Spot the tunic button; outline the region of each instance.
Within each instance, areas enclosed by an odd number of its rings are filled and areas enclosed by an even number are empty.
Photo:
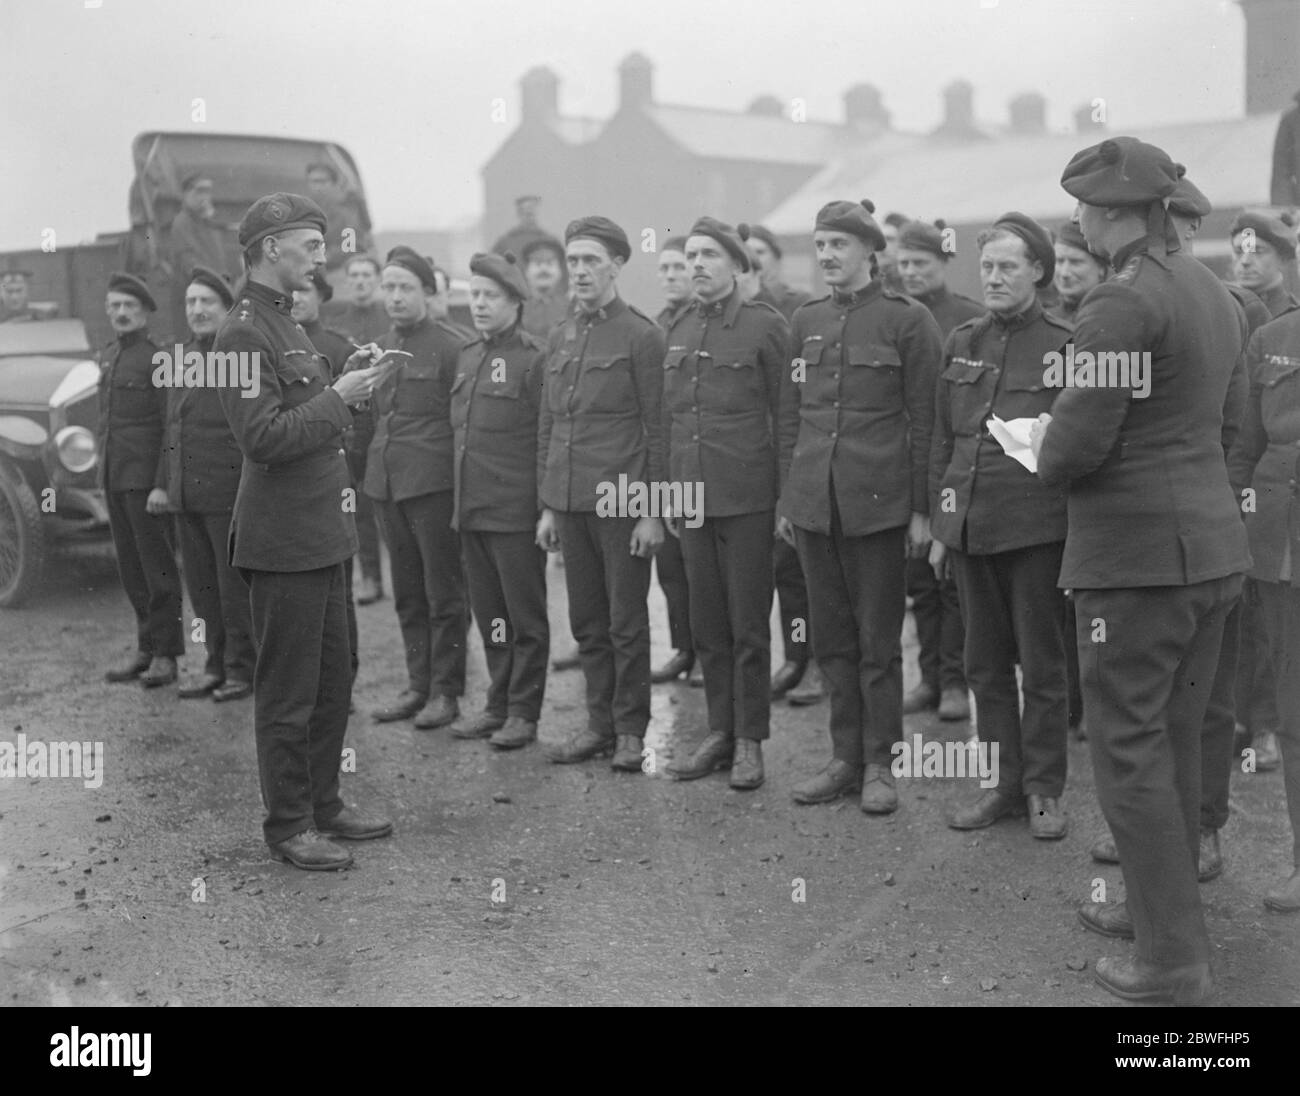
[[[346,452],[345,449],[341,448],[338,450],[340,456],[346,456]]]
[[[691,410],[693,411],[691,412],[698,412],[698,406],[692,406]]]
[[[838,400],[833,402],[833,407],[838,409],[840,406],[840,400],[839,402]]]
[[[838,437],[838,433],[836,431],[832,431],[830,435],[832,439],[834,439]]]
[[[694,435],[693,434],[692,440],[694,441],[698,441],[699,439],[699,435],[698,434]]]

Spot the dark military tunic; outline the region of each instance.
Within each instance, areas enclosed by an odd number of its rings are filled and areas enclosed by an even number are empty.
[[[946,337],[957,325],[986,314],[988,310],[985,305],[968,297],[951,291],[944,284],[932,293],[914,297],[927,307],[938,324],[942,335]]]
[[[395,327],[378,341],[381,348],[406,350],[415,356],[395,367],[391,375],[375,390],[372,402],[376,416],[376,430],[367,458],[365,490],[373,499],[399,501],[425,494],[453,489],[453,446],[450,413],[450,395],[462,342],[451,329],[429,316],[409,327]]]
[[[630,539],[637,520],[629,515],[599,516],[596,508],[602,484],[617,486],[621,474],[631,483],[653,484],[664,477],[662,407],[665,335],[648,317],[616,296],[610,303],[590,313],[578,306],[549,336],[539,429],[537,470],[541,505],[555,511],[564,558],[571,628],[577,641],[587,686],[589,730],[606,738],[616,735],[644,736],[649,717],[649,624],[647,602],[651,561],[630,554]]]
[[[368,304],[359,305],[351,301],[342,301],[336,298],[321,306],[321,321],[359,344],[376,341],[390,330],[392,323],[382,302],[376,296]]]
[[[771,289],[764,284],[753,299],[771,306],[779,312],[790,323],[796,310],[811,299],[811,294],[796,290],[781,282]]]
[[[541,339],[545,342],[557,325],[563,321],[570,311],[571,303],[566,292],[561,289],[546,296],[534,295],[525,302],[521,326],[529,333]]]
[[[100,357],[99,414],[96,430],[99,481],[106,491],[110,525],[120,577],[137,621],[137,650],[153,657],[180,657],[185,651],[181,626],[181,585],[175,562],[170,516],[148,513],[147,498],[152,489],[166,487],[167,475],[163,438],[169,389],[154,384],[155,354],[160,351],[145,328],[121,336],[106,348]]]
[[[455,524],[459,531],[471,601],[483,643],[490,678],[485,711],[497,718],[517,717],[535,723],[539,718],[545,687],[549,642],[544,553],[534,541],[538,512],[536,465],[538,419],[545,359],[544,345],[516,324],[503,331],[476,340],[461,350],[452,393],[451,413],[455,436]]]
[[[694,499],[696,513],[678,515],[690,600],[691,636],[703,669],[710,733],[761,740],[769,735],[770,616],[773,576],[773,513],[777,491],[776,425],[782,376],[789,367],[789,330],[782,316],[766,304],[744,301],[736,290],[724,299],[712,302],[693,301],[678,313],[669,330],[664,369],[664,409],[670,483],[700,487],[704,497]],[[684,491],[682,509],[690,502]]]
[[[1300,303],[1294,295],[1290,293],[1284,281],[1262,292],[1251,291],[1263,302],[1271,317],[1275,319],[1292,310],[1300,307]]]
[[[536,464],[538,419],[545,359],[545,345],[515,324],[505,331],[476,341],[461,349],[451,395],[451,419],[455,434],[454,467],[457,528],[490,532],[534,532],[538,516]]]
[[[1070,326],[1046,314],[1035,298],[1024,312],[1009,318],[990,313],[958,325],[947,338],[938,388],[930,469],[932,536],[948,546],[965,626],[964,674],[974,692],[981,725],[1000,746],[999,788],[1007,795],[1061,796],[1066,778],[1067,685],[1064,599],[1056,586],[1066,528],[1065,490],[1048,486],[1005,452],[986,427],[992,414],[1005,421],[1049,412],[1058,390],[1044,385],[1045,356],[1061,350],[1070,336]],[[1023,709],[1016,679],[1017,662],[1023,671]]]
[[[344,808],[337,777],[351,696],[352,651],[348,633],[345,562],[357,551],[353,514],[344,502],[351,483],[341,437],[351,421],[351,410],[331,384],[329,366],[291,315],[291,296],[251,279],[215,336],[214,351],[257,356],[260,386],[256,396],[246,398],[239,388],[222,388],[221,401],[244,458],[230,538],[230,559],[248,581],[252,628],[259,647],[254,675],[255,731],[263,799],[267,812],[263,827],[265,840],[272,845],[332,819]]]
[[[161,349],[151,339],[147,330],[141,329],[122,336],[105,348],[100,357],[99,402],[100,411],[96,432],[100,483],[107,490],[146,490],[166,487],[166,465],[162,442],[167,413],[168,388],[153,384],[154,356]]]
[[[538,469],[542,505],[556,510],[595,512],[598,484],[604,481],[616,482],[621,472],[631,481],[658,481],[664,477],[662,411],[664,335],[652,320],[617,296],[591,316],[579,308],[550,336],[539,434]]]
[[[1208,962],[1210,949],[1198,891],[1196,862],[1200,831],[1202,732],[1226,619],[1241,589],[1240,574],[1250,566],[1246,531],[1228,480],[1223,450],[1225,408],[1245,340],[1246,318],[1229,293],[1207,268],[1180,250],[1167,254],[1141,238],[1120,249],[1113,258],[1116,275],[1087,294],[1078,312],[1074,353],[1150,353],[1149,395],[1138,399],[1131,387],[1073,387],[1059,394],[1039,452],[1039,476],[1050,485],[1068,485],[1068,532],[1059,585],[1074,589],[1077,643],[1098,795],[1121,857],[1139,959],[1169,967]]]
[[[783,489],[780,510],[796,526],[826,534],[830,530],[832,493],[846,536],[860,536],[907,524],[912,513],[928,513],[927,483],[935,385],[943,345],[937,324],[923,305],[874,282],[845,301],[829,296],[808,303],[796,312],[792,328],[792,351],[807,366],[804,383],[794,383],[789,372],[783,382],[780,429]]]
[[[204,621],[206,656],[205,671],[222,679],[252,683],[255,660],[247,588],[228,559],[229,530],[242,469],[242,455],[227,419],[218,389],[206,387],[173,387],[169,392],[165,443],[168,475],[167,490],[170,507],[177,512],[177,523],[186,583],[196,615]],[[186,355],[196,352],[205,356],[213,349],[214,335],[190,340],[183,348]]]

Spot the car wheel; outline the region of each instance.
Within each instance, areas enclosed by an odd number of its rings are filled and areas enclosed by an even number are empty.
[[[0,608],[15,608],[35,592],[42,580],[46,554],[45,530],[38,501],[19,470],[13,463],[0,458]]]

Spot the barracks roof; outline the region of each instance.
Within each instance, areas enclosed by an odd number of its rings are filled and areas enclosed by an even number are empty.
[[[1060,186],[1060,174],[1074,152],[1111,134],[1125,133],[1161,147],[1182,164],[1216,208],[1268,204],[1272,149],[1280,114],[1275,112],[1238,118],[1147,127],[1115,127],[1087,134],[1005,135],[982,143],[952,142],[895,135],[862,150],[837,157],[763,220],[777,235],[803,235],[810,232],[817,210],[833,199],[871,197],[879,209],[905,208],[910,215],[927,219],[943,216],[951,225],[988,222],[1006,208],[1017,209],[1041,220],[1067,219],[1075,203]]]

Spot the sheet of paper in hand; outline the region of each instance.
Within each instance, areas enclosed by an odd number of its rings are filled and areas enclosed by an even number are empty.
[[[988,420],[987,427],[990,433],[999,443],[1007,455],[1018,462],[1033,474],[1037,472],[1037,460],[1030,446],[1030,429],[1037,420],[1033,418],[1021,418],[1005,421],[994,415]]]

